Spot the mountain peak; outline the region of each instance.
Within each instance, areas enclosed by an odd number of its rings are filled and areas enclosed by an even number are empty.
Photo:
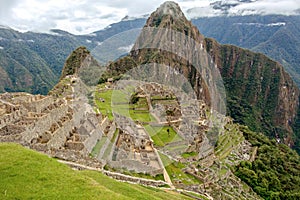
[[[157,10],[150,15],[145,26],[148,27],[160,27],[167,28],[165,27],[171,28],[170,25],[179,23],[184,24],[188,21],[184,15],[181,9],[177,3],[171,1],[167,1],[160,5],[160,6]]]
[[[178,4],[174,2],[170,1],[167,1],[160,5],[160,6],[156,11],[151,14],[146,23],[145,28],[149,28],[170,29],[179,32],[188,36],[192,38],[200,43],[203,41],[204,37],[199,31],[185,16]],[[162,36],[157,36],[157,38],[158,38]]]
[[[166,15],[170,15],[178,17],[183,17],[184,15],[181,9],[178,4],[172,1],[167,1],[162,4],[161,5],[156,11],[156,13],[160,16]]]
[[[82,47],[79,47],[71,53],[67,59],[63,68],[62,73],[61,79],[69,75],[74,75],[78,73],[79,68],[81,68],[85,59],[90,56],[90,52],[88,51],[86,47],[80,46]]]

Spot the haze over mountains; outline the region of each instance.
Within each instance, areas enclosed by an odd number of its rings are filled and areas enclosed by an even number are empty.
[[[49,1],[43,2],[36,0],[14,0],[12,1],[4,0],[0,2],[1,13],[0,16],[0,24],[11,27],[22,32],[27,31],[47,32],[51,29],[61,29],[77,35],[88,34],[104,28],[110,24],[118,22],[127,15],[130,19],[143,16],[146,18],[156,7],[154,6],[164,2],[164,0],[154,0],[150,2],[143,2],[134,0],[112,1],[107,0],[99,1],[90,0],[76,1]],[[210,0],[177,0],[183,11],[189,19],[210,16],[208,17],[219,16],[268,15],[272,14],[283,15],[292,15],[299,14],[300,5],[298,0]]]
[[[142,18],[136,18],[126,17],[121,21],[111,25],[104,29],[87,35],[74,35],[62,30],[52,30],[50,34],[30,32],[22,33],[9,28],[5,26],[0,26],[0,91],[24,91],[45,94],[57,83],[63,64],[69,52],[79,46],[86,46],[90,51],[106,39],[121,32],[135,28],[141,28],[146,20],[144,15]],[[300,85],[300,62],[299,58],[300,46],[300,16],[296,15],[298,10],[289,14],[296,14],[291,16],[279,15],[266,15],[268,12],[260,12],[265,15],[239,16],[245,14],[245,12],[232,17],[231,10],[246,7],[242,5],[260,5],[258,1],[219,1],[202,6],[207,10],[214,10],[213,17],[198,17],[206,14],[201,11],[196,11],[192,8],[187,9],[188,15],[192,13],[198,13],[192,21],[206,37],[211,37],[224,44],[232,44],[263,53],[281,63],[289,73],[298,86]],[[253,6],[253,10],[257,10],[260,6]],[[269,9],[275,13],[277,9]]]

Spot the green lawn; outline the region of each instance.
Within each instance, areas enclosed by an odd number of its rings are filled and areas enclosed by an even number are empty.
[[[194,184],[198,184],[201,182],[191,175],[187,174],[182,171],[182,169],[186,167],[183,163],[172,161],[170,158],[163,154],[159,152],[159,155],[164,165],[166,170],[170,177],[172,182],[174,183],[176,181],[180,181],[185,184],[187,185]]]
[[[112,120],[113,118],[111,106],[111,100],[112,90],[108,90],[104,92],[95,92],[95,101],[96,105],[99,109],[102,114],[106,115]],[[101,98],[104,99],[104,102],[100,101]]]
[[[100,92],[96,92],[95,95],[95,102],[101,113],[108,116],[112,121],[113,117],[112,111],[120,114],[121,115],[132,118],[132,120],[136,121],[147,122],[155,121],[154,117],[149,113],[146,98],[139,98],[139,101],[135,104],[133,105],[129,103],[130,96],[129,93],[125,93],[124,91],[118,90],[105,90],[107,91]],[[104,102],[100,101],[100,99],[104,99]]]
[[[112,179],[96,171],[75,171],[65,165],[58,162],[54,159],[16,144],[0,143],[0,181],[0,199],[84,199],[82,200],[91,199],[159,199],[190,199],[187,197],[171,191],[166,191],[158,189],[150,188],[138,185],[119,182]]]
[[[168,143],[172,142],[181,141],[182,139],[175,131],[171,126],[166,126],[160,127],[148,125],[146,125],[145,128],[148,133],[151,137],[154,142],[155,145],[160,146],[164,146]],[[168,128],[169,130],[169,135],[168,132]]]
[[[192,157],[198,155],[198,153],[196,152],[185,152],[181,155],[183,158],[187,158]]]
[[[107,139],[108,138],[104,136],[101,138],[102,139],[98,141],[92,151],[91,154],[93,157],[97,157],[97,156],[99,153],[102,147],[106,141]]]

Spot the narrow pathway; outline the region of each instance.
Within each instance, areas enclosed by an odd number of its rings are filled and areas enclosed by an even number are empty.
[[[254,161],[257,153],[258,148],[259,147],[255,146],[250,159],[249,161],[252,162]]]
[[[160,165],[163,165],[161,166],[163,169],[163,174],[165,182],[167,182],[171,189],[175,189],[175,188],[165,168],[158,153],[157,152],[158,152],[156,148],[153,147],[155,153],[156,153],[157,157],[159,160]],[[138,129],[143,131],[145,135],[146,134],[147,134],[151,141],[151,137],[148,133],[143,126],[139,125],[137,125],[137,127]]]
[[[165,182],[167,182],[169,185],[171,189],[176,189],[171,180],[165,168],[164,169],[163,173]]]

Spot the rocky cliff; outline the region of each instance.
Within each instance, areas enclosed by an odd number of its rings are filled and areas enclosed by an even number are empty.
[[[129,56],[110,64],[108,68],[108,73],[115,76],[124,73],[134,67],[140,65],[147,63],[159,63],[171,66],[182,74],[188,79],[195,91],[198,98],[204,100],[210,105],[211,98],[210,87],[204,76],[203,71],[197,69],[197,65],[202,65],[208,63],[209,69],[216,67],[220,70],[226,91],[227,113],[233,117],[237,122],[248,125],[253,130],[265,133],[265,134],[291,146],[295,146],[296,137],[293,128],[297,122],[296,118],[299,105],[299,90],[288,74],[286,73],[281,65],[262,54],[252,52],[248,50],[229,45],[222,45],[210,38],[205,38],[191,22],[186,19],[179,6],[173,2],[165,2],[151,15],[144,26],[144,30],[150,30],[155,27],[156,31],[143,31],[137,40]],[[202,51],[208,54],[201,54],[195,60],[195,52]],[[171,50],[164,47],[171,43]],[[176,36],[179,33],[180,37]]]

